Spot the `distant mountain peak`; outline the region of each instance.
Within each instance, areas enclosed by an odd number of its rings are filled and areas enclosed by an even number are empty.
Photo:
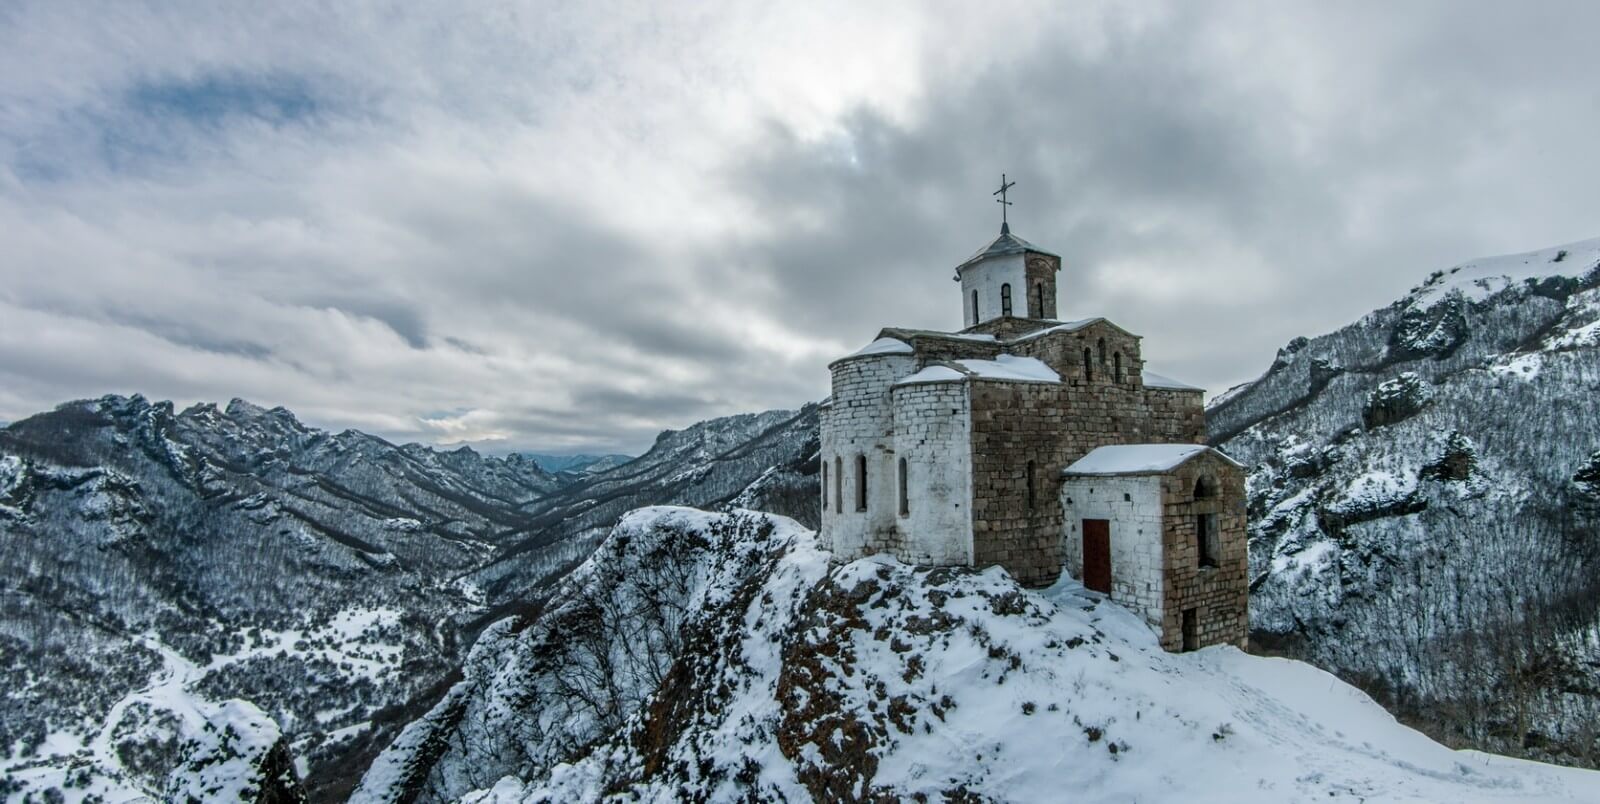
[[[1414,288],[1401,303],[1416,307],[1428,307],[1455,291],[1471,302],[1480,302],[1509,288],[1521,285],[1536,285],[1545,280],[1568,280],[1576,282],[1592,279],[1600,269],[1600,237],[1527,252],[1475,259],[1432,274],[1420,285]]]

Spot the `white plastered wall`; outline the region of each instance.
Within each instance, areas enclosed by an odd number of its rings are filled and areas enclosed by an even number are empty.
[[[906,459],[908,513],[898,519],[902,543],[899,557],[905,562],[926,565],[970,565],[972,557],[971,512],[972,487],[970,386],[965,382],[939,382],[899,386],[894,389],[894,440],[896,457]]]
[[[1061,491],[1064,516],[1064,559],[1067,571],[1075,578],[1083,579],[1082,521],[1086,519],[1109,520],[1112,585],[1111,598],[1137,613],[1157,629],[1161,628],[1163,620],[1163,579],[1161,482],[1159,475],[1066,477]]]
[[[1012,293],[1012,316],[1026,317],[1028,311],[1026,278],[1024,254],[1019,253],[992,258],[966,268],[960,271],[965,324],[969,326],[1000,317],[1002,309],[1001,294],[1003,284],[1010,284]],[[979,303],[979,317],[974,321],[972,307],[972,294],[975,289],[978,293]]]
[[[877,551],[870,546],[894,535],[898,496],[895,476],[891,387],[894,381],[914,372],[914,356],[907,354],[882,354],[841,360],[831,367],[833,384],[831,403],[821,417],[821,458],[829,465],[829,490],[822,518],[821,539],[840,559],[851,560]],[[867,464],[867,511],[858,510],[856,456],[865,456]],[[836,511],[834,488],[837,483],[841,505]]]

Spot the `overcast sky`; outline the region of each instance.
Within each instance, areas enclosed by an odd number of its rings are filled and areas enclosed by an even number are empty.
[[[0,3],[0,420],[14,420],[73,398],[135,392],[185,405],[240,397],[290,408],[315,426],[363,429],[392,439],[504,449],[641,451],[659,431],[718,415],[800,405],[827,395],[826,362],[867,342],[882,325],[959,329],[963,307],[950,269],[998,231],[992,191],[1003,171],[1015,180],[1013,230],[1064,257],[1062,317],[1106,316],[1142,336],[1150,368],[1217,392],[1260,373],[1287,339],[1331,330],[1395,299],[1433,270],[1473,258],[1600,236],[1600,3],[1326,2],[908,3],[291,3],[11,2]]]

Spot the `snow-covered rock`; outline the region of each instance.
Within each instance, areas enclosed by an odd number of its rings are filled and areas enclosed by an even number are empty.
[[[253,705],[245,701],[233,700],[224,703],[196,736],[185,743],[183,758],[171,773],[164,799],[175,804],[203,804],[207,802],[239,802],[243,804],[289,804],[305,801],[287,746],[276,723]]]

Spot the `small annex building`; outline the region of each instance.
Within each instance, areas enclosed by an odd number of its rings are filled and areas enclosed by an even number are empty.
[[[1064,469],[1061,494],[1068,524],[1064,542],[1066,570],[1092,590],[1103,592],[1159,627],[1163,648],[1175,651],[1222,643],[1240,645],[1248,630],[1248,569],[1243,472],[1238,462],[1204,445],[1144,444],[1101,446]]]
[[[1146,371],[1139,337],[1101,316],[1062,321],[1057,315],[1060,256],[1021,239],[1004,224],[998,237],[956,267],[966,328],[956,332],[886,327],[867,346],[830,364],[832,395],[821,405],[822,540],[841,561],[884,552],[908,563],[935,566],[1001,566],[1026,586],[1052,585],[1065,570],[1147,618],[1171,651],[1222,643],[1244,646],[1248,629],[1243,474],[1233,461],[1207,446],[1202,389]]]

